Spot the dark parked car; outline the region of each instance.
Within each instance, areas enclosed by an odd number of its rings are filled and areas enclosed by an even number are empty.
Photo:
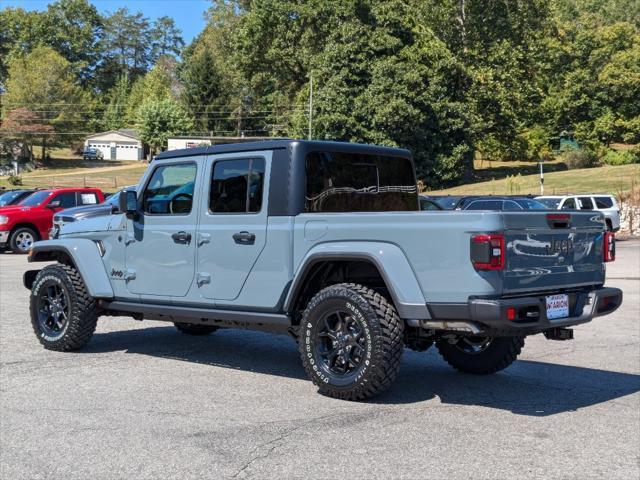
[[[548,208],[541,202],[532,198],[527,197],[507,196],[502,197],[496,196],[472,196],[468,197],[463,197],[456,203],[455,210],[492,210],[496,211],[509,210],[544,210]]]
[[[451,210],[455,209],[457,204],[463,196],[453,196],[447,195],[445,196],[428,196],[429,199],[438,205],[441,209],[446,210]]]
[[[33,189],[14,189],[0,192],[0,207],[15,205],[19,203],[24,199],[36,191]]]
[[[103,155],[102,151],[96,148],[86,148],[83,152],[83,160],[102,160],[104,157],[104,153]]]

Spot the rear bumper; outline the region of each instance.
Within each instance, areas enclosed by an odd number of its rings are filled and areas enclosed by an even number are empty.
[[[596,317],[606,315],[614,311],[621,305],[623,295],[621,289],[604,287],[586,291],[570,292],[570,317],[548,320],[546,313],[546,299],[545,295],[514,298],[490,299],[472,298],[465,304],[432,304],[428,306],[433,318],[439,320],[464,320],[474,322],[484,330],[529,333],[540,332],[551,328],[572,326],[588,322]],[[512,307],[516,312],[516,317],[513,321],[508,319],[508,311]]]

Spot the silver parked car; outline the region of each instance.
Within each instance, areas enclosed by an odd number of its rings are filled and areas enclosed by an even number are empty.
[[[619,207],[614,196],[605,194],[586,194],[582,195],[539,196],[535,198],[551,209],[566,210],[595,210],[604,213],[607,229],[616,233],[620,228],[620,218]]]

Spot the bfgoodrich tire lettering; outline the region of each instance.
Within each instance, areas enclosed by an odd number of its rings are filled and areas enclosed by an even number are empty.
[[[462,372],[476,374],[492,374],[504,369],[516,360],[524,345],[524,337],[519,336],[511,337],[458,337],[456,342],[452,343],[447,339],[441,338],[436,343],[438,349],[444,360],[454,368]]]
[[[79,349],[86,345],[94,333],[98,317],[98,313],[95,300],[89,295],[82,279],[76,269],[67,265],[57,264],[48,266],[39,272],[34,281],[30,298],[30,309],[32,326],[39,341],[46,349],[60,351],[70,351]],[[51,302],[51,298],[57,299]]]
[[[403,347],[403,324],[394,307],[383,296],[364,286],[350,283],[333,285],[320,291],[312,298],[303,314],[300,331],[299,348],[303,364],[309,377],[324,395],[347,400],[363,400],[379,394],[389,388],[398,373]]]

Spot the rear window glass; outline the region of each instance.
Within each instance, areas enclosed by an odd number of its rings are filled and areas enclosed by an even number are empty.
[[[313,152],[306,156],[306,185],[305,208],[306,212],[367,212],[390,211],[419,211],[417,189],[413,168],[409,159],[399,157],[339,152]]]
[[[609,208],[613,207],[613,200],[609,197],[594,197],[595,202],[596,204],[596,208]]]

